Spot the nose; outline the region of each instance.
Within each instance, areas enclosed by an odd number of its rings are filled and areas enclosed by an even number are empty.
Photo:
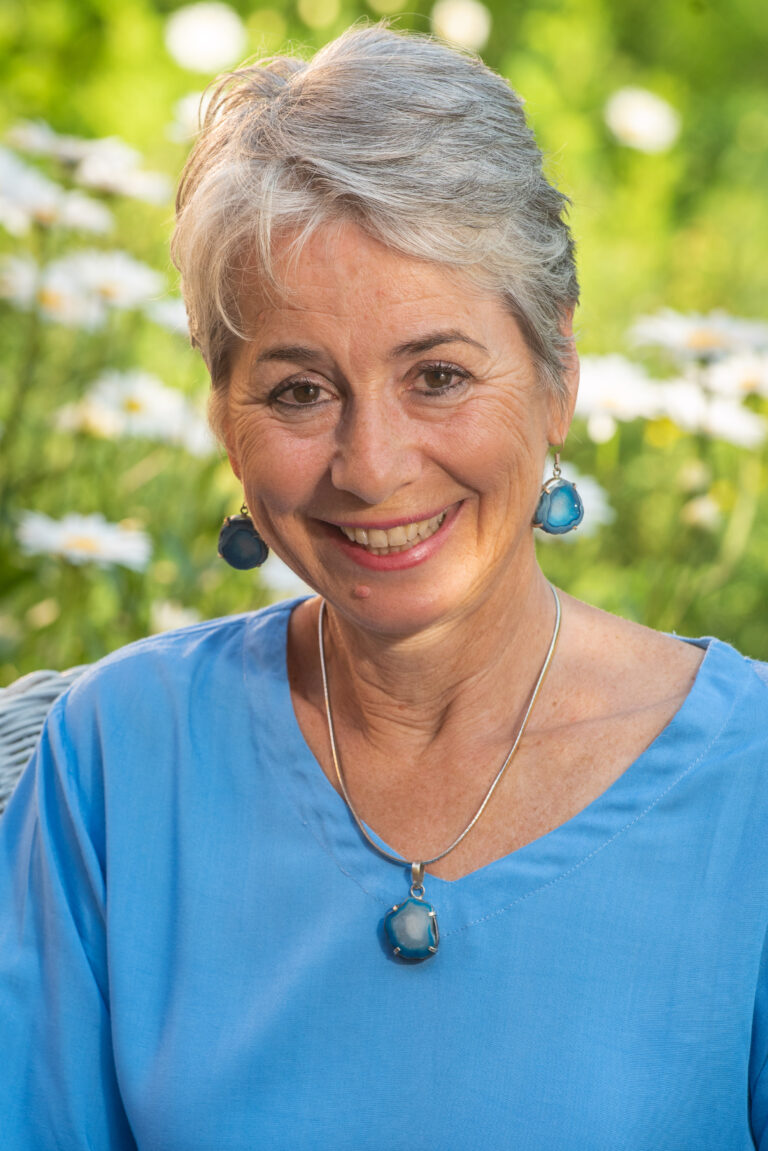
[[[379,398],[356,398],[349,406],[337,428],[335,453],[331,465],[331,479],[337,490],[350,492],[369,505],[383,504],[402,487],[414,482],[421,473],[422,457],[413,425],[398,407]]]

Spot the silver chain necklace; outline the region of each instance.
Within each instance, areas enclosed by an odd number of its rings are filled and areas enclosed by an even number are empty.
[[[325,599],[321,600],[318,618],[318,642],[326,715],[331,753],[336,775],[342,794],[361,833],[370,845],[387,860],[410,868],[411,882],[409,896],[400,903],[393,906],[384,918],[384,928],[395,955],[404,959],[426,959],[438,951],[439,933],[435,909],[424,897],[424,868],[444,858],[460,844],[479,820],[517,751],[555,653],[561,626],[561,605],[556,589],[550,584],[556,606],[556,619],[549,648],[512,746],[470,822],[448,847],[432,858],[408,863],[407,859],[383,849],[374,840],[356,811],[347,789],[338,753],[332,716],[324,647],[324,631]]]

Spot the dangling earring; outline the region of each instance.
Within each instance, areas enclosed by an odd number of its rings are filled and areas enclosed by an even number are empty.
[[[246,570],[261,566],[266,560],[269,554],[269,548],[257,530],[248,512],[247,506],[243,503],[239,514],[225,518],[218,538],[218,555],[232,567],[239,570]]]
[[[533,523],[537,527],[549,534],[564,534],[575,528],[581,523],[584,513],[583,503],[574,483],[562,478],[561,474],[559,452],[555,452],[553,476],[543,484]]]

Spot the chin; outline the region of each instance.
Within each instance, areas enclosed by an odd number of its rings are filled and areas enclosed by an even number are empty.
[[[324,594],[327,601],[345,617],[363,629],[396,638],[410,638],[465,614],[470,601],[465,581],[461,589],[445,586],[438,588],[432,583],[424,587],[392,587],[374,579],[366,579],[364,573],[356,580],[351,580],[342,586],[337,585]]]

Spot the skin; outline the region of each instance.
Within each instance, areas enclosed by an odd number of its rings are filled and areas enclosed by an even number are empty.
[[[510,747],[551,639],[555,611],[551,591],[537,563],[531,526],[549,445],[564,442],[575,401],[579,373],[575,355],[564,376],[566,399],[555,398],[543,388],[520,330],[501,300],[455,271],[395,253],[350,223],[319,228],[293,262],[284,243],[276,267],[291,291],[275,301],[252,294],[241,302],[249,333],[233,360],[224,429],[228,452],[255,522],[270,546],[328,602],[326,644],[335,725],[349,789],[359,813],[393,847],[412,860],[439,853],[466,826]],[[516,758],[476,830],[431,871],[452,880],[507,853],[570,818],[610,784],[664,727],[686,696],[701,658],[701,651],[563,597],[563,623],[557,655]],[[296,716],[310,747],[333,785],[315,635],[319,599],[295,609],[289,629],[289,673]],[[423,519],[446,510],[446,522],[422,561],[396,570],[360,566],[337,525],[367,527]]]

